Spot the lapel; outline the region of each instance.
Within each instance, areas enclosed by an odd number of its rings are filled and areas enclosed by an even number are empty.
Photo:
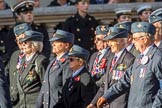
[[[35,62],[34,64],[36,58],[38,57],[38,53],[36,53],[33,57],[32,59],[25,69],[21,76],[21,81],[20,79],[21,85],[23,83],[26,77],[30,71],[33,66],[35,66]]]
[[[98,52],[95,52],[92,56],[91,60],[90,58],[89,68],[89,72],[91,72],[93,68],[94,63]]]
[[[118,65],[122,63],[127,52],[127,50],[125,48],[124,50],[116,62],[116,63],[112,69],[111,72],[111,74],[113,70],[117,68]]]
[[[155,44],[153,45],[152,46],[149,50],[145,56],[148,56],[150,61],[150,59],[151,59],[157,49],[157,46]],[[137,68],[141,65],[142,65],[140,62],[140,54],[135,61],[136,61],[136,65],[135,63],[136,67]]]
[[[162,41],[161,41],[158,47],[160,49],[162,49]]]

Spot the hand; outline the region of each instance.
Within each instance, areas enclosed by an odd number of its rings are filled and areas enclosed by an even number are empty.
[[[96,106],[92,104],[90,104],[86,107],[89,108],[96,108]]]
[[[100,97],[97,102],[97,108],[101,108],[101,107],[105,105],[103,104],[105,104],[107,100],[103,97]]]

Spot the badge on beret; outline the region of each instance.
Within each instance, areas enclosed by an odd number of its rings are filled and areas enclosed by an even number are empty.
[[[137,26],[139,28],[143,27],[142,26],[140,22]]]
[[[68,51],[71,52],[73,51],[73,48],[72,48]]]
[[[145,65],[146,64],[148,63],[149,59],[149,57],[148,56],[144,56],[141,60],[141,64]]]
[[[101,26],[100,30],[101,28],[101,31],[105,31],[106,29],[106,27],[105,26]]]
[[[119,28],[124,28],[124,26],[123,25],[119,25]]]

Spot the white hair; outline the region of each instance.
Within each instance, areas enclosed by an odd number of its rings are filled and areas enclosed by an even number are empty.
[[[37,41],[31,41],[32,45],[32,49],[36,50],[34,51],[42,52],[43,48],[43,42]]]

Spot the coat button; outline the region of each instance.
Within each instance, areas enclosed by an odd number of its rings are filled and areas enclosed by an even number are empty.
[[[81,41],[81,39],[79,38],[76,40]]]
[[[44,103],[45,102],[41,103],[44,104]]]
[[[11,91],[13,88],[13,86],[11,86]]]
[[[46,103],[47,105],[49,104],[47,103]]]
[[[45,81],[44,79],[43,83],[47,82]]]
[[[46,93],[49,94],[49,92]]]

